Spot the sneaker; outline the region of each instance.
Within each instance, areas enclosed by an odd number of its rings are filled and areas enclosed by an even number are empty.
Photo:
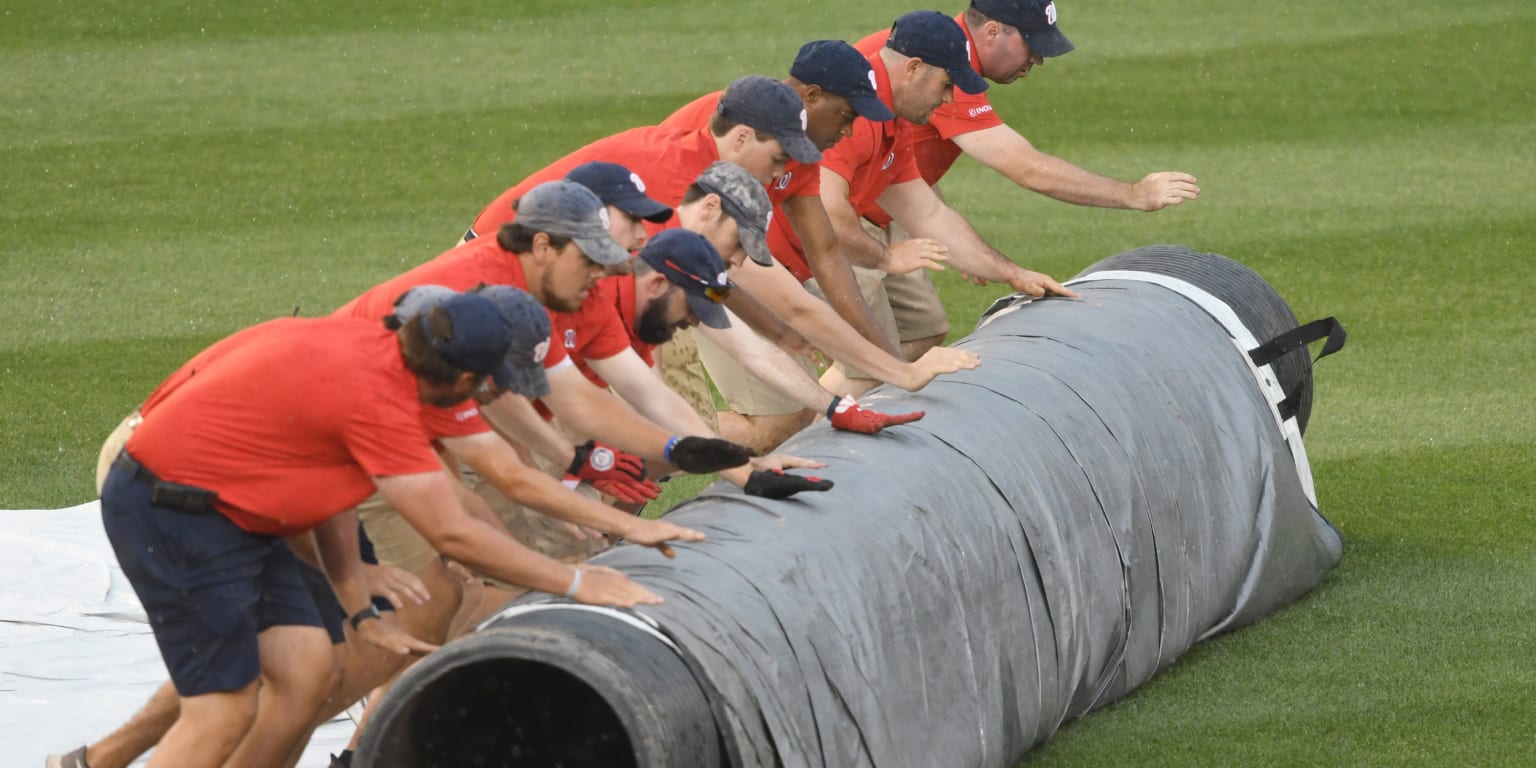
[[[45,763],[45,768],[89,768],[86,759],[87,746],[82,746],[67,753],[48,756]]]

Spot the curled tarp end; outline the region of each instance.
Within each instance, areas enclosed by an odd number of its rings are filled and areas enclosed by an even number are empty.
[[[881,387],[862,400],[887,412],[927,410],[926,419],[873,439],[812,425],[778,450],[828,462],[836,489],[783,502],[754,499],[720,483],[667,518],[708,533],[709,540],[680,546],[677,561],[662,561],[649,549],[622,546],[593,560],[628,572],[666,601],[640,610],[690,655],[692,678],[724,713],[699,724],[719,737],[731,765],[805,767],[973,765],[1010,766],[1065,722],[1122,697],[1167,667],[1201,639],[1257,621],[1314,588],[1341,557],[1342,542],[1314,505],[1298,422],[1310,409],[1310,369],[1258,368],[1244,351],[1298,324],[1258,276],[1218,256],[1169,248],[1106,266],[1074,283],[1084,300],[1002,301],[959,346],[982,355],[982,367],[942,377],[917,394]],[[1176,280],[1139,279],[1170,253],[1221,275],[1217,303],[1241,301],[1267,327],[1244,332],[1212,305],[1195,269]],[[1306,391],[1303,413],[1285,418],[1275,408],[1288,384]],[[431,684],[431,665],[453,646],[417,665],[413,684]],[[495,622],[489,632],[517,629]]]

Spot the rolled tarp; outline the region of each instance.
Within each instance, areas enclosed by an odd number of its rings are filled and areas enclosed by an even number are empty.
[[[1308,340],[1331,334],[1328,352],[1343,344],[1337,323],[1300,325],[1283,300],[1255,272],[1219,255],[1157,245],[1100,261],[1071,282],[1082,300],[1006,298],[991,307],[974,333],[954,345],[979,353],[983,366],[938,379],[917,394],[881,387],[864,399],[884,411],[927,410],[926,419],[873,437],[836,432],[819,422],[779,450],[827,462],[835,490],[778,501],[749,497],[721,483],[670,513],[669,520],[707,532],[709,541],[681,546],[676,561],[661,560],[651,549],[621,546],[593,560],[622,569],[666,599],[637,612],[595,609],[534,597],[515,602],[480,630],[417,663],[372,714],[358,753],[359,765],[395,768],[438,766],[1010,766],[1067,721],[1117,700],[1167,667],[1201,639],[1253,623],[1315,588],[1341,556],[1342,540],[1319,512],[1300,435],[1313,401]]]

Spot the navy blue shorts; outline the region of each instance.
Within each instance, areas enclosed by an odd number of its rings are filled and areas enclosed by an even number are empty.
[[[273,626],[327,626],[303,571],[310,568],[297,558],[282,539],[245,532],[217,511],[185,512],[157,505],[150,500],[151,485],[120,464],[113,466],[103,487],[101,507],[104,527],[120,563],[147,614],[164,662],[181,697],[240,689],[258,678],[260,669],[257,633]]]

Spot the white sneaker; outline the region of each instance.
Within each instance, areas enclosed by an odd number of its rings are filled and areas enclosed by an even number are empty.
[[[45,768],[89,768],[86,762],[86,746],[82,746],[67,753],[48,756],[45,763]]]

